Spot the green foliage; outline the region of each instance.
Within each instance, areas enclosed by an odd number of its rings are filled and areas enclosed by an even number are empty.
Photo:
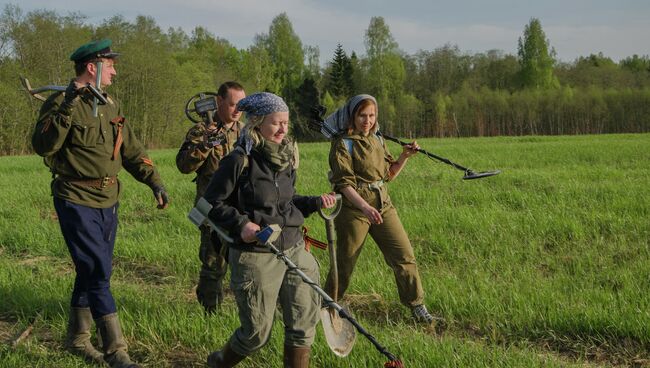
[[[337,98],[347,98],[351,97],[354,86],[354,68],[350,59],[346,54],[341,44],[338,44],[332,61],[329,66],[328,78],[326,82],[326,88],[331,94]]]
[[[300,109],[313,95],[302,96],[313,87],[321,91],[321,101],[331,113],[351,96],[361,93],[373,94],[380,102],[381,124],[394,134],[411,136],[451,136],[517,134],[554,134],[632,132],[650,132],[650,116],[647,110],[647,91],[650,87],[650,62],[647,56],[634,55],[617,62],[602,54],[579,57],[574,62],[555,64],[553,52],[538,20],[532,18],[519,42],[519,55],[512,55],[496,50],[473,54],[462,52],[456,45],[446,44],[431,50],[421,50],[410,56],[400,51],[384,18],[373,16],[363,36],[367,54],[346,53],[340,44],[325,69],[319,68],[319,48],[302,44],[287,15],[283,12],[274,18],[267,34],[258,35],[250,47],[241,50],[199,24],[189,35],[179,28],[161,29],[151,17],[139,16],[132,22],[117,14],[96,24],[89,24],[84,15],[77,13],[62,15],[50,10],[34,11],[24,14],[17,5],[6,5],[0,17],[0,154],[25,154],[31,152],[31,133],[41,104],[22,91],[18,76],[28,77],[33,87],[66,85],[74,75],[69,53],[90,39],[111,38],[115,50],[123,54],[117,66],[117,78],[107,91],[120,100],[127,118],[139,138],[149,147],[177,147],[189,126],[183,112],[186,100],[200,91],[215,91],[223,81],[236,80],[249,92],[268,91],[281,95],[292,109]],[[296,124],[294,133],[300,141],[316,139],[303,125],[305,111],[291,111]]]
[[[555,62],[553,51],[549,52],[549,42],[542,29],[541,22],[536,18],[531,18],[530,22],[525,26],[523,38],[520,37],[518,41],[518,54],[521,67],[520,76],[520,80],[523,87],[540,89],[553,88],[559,86],[559,82],[553,74],[553,67]]]
[[[305,72],[303,47],[299,37],[295,33],[292,25],[286,13],[281,13],[272,20],[268,34],[259,36],[255,43],[263,46],[268,52],[271,62],[275,65],[274,76],[280,83],[280,89],[276,92],[281,94],[286,97],[292,97],[293,91],[298,87],[302,80]]]
[[[363,86],[367,92],[381,99],[389,99],[393,100],[399,96],[403,89],[403,85],[405,78],[405,68],[402,58],[399,54],[398,45],[394,40],[388,26],[382,17],[372,17],[364,38],[366,47],[368,68],[366,72],[366,79]]]

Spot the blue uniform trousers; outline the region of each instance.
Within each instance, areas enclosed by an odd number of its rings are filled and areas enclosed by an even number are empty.
[[[112,272],[112,262],[118,219],[117,214],[118,204],[108,208],[93,208],[80,205],[55,197],[54,204],[59,220],[62,233],[75,267],[76,275],[71,300],[71,308],[90,308],[94,320],[117,311],[110,289],[110,279]]]

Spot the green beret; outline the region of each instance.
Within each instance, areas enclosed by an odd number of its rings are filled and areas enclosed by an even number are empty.
[[[89,42],[81,46],[72,53],[69,59],[77,64],[94,59],[101,58],[117,58],[120,54],[111,51],[110,46],[112,45],[112,41],[108,39]]]

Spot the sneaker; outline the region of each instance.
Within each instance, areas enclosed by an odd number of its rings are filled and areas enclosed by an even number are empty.
[[[425,305],[421,304],[422,305],[417,305],[412,307],[411,311],[413,316],[416,321],[422,323],[431,324],[434,320],[435,319],[427,310]]]

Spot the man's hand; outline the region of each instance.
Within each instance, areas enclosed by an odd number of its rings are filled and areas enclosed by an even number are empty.
[[[157,208],[160,209],[164,209],[168,207],[169,205],[169,198],[163,186],[156,186],[152,188],[152,189],[157,202]]]
[[[82,86],[76,82],[76,79],[72,79],[70,83],[66,89],[64,93],[64,100],[60,108],[61,113],[66,115],[70,115],[76,103],[79,99],[79,96]]]

